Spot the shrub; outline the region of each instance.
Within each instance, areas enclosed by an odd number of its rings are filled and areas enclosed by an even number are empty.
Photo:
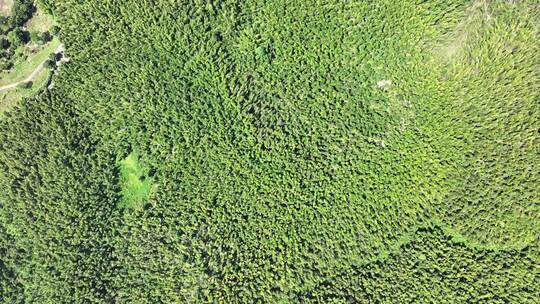
[[[57,26],[55,25],[50,29],[50,33],[54,36],[57,36],[59,34],[60,30],[61,29]]]
[[[39,6],[47,13],[52,15],[53,13],[53,6],[51,2],[53,2],[50,0],[38,0]]]
[[[55,67],[56,65],[55,61],[48,59],[44,62],[44,68],[49,69],[51,69]]]
[[[5,49],[9,48],[10,44],[8,38],[5,36],[1,36],[0,39],[0,48],[5,50]]]
[[[41,33],[40,40],[44,43],[46,43],[52,40],[52,36],[50,32],[48,31],[44,31],[46,32]]]
[[[17,48],[25,44],[24,34],[23,31],[18,27],[14,29],[8,34],[8,39],[10,43],[13,48]]]
[[[4,61],[0,61],[0,70],[6,71],[10,70],[13,66],[13,65],[12,61],[8,60]]]
[[[15,0],[12,7],[10,19],[10,26],[13,27],[22,26],[27,20],[31,18],[33,11],[33,0]]]
[[[38,32],[34,31],[30,31],[29,34],[29,40],[32,42],[36,43],[41,42],[40,35]]]
[[[55,53],[50,53],[48,57],[48,60],[54,62],[58,61],[57,60],[57,54]]]
[[[18,88],[25,89],[29,89],[33,86],[33,82],[31,81],[27,81],[29,82],[22,82],[17,85]]]
[[[9,18],[6,16],[0,16],[0,25],[7,25],[8,23]]]

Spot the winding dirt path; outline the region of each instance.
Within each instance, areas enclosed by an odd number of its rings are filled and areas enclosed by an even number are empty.
[[[45,60],[37,66],[31,74],[25,79],[21,81],[16,82],[0,87],[0,92],[2,92],[16,87],[20,84],[32,81],[41,71],[44,67],[44,65],[47,60]],[[62,53],[64,52],[64,48],[63,44],[61,44],[55,49],[54,53],[57,54]]]

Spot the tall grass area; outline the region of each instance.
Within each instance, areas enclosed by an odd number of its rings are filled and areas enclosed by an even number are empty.
[[[146,177],[143,169],[139,163],[138,158],[136,153],[130,153],[125,159],[121,161],[119,166],[122,186],[122,194],[121,207],[126,208],[139,208],[143,204],[151,189],[152,185],[152,180],[150,177]]]
[[[469,303],[482,302],[535,303],[540,298],[538,241],[540,162],[539,146],[540,93],[539,22],[534,1],[405,0],[355,1],[180,1],[158,0],[149,5],[138,0],[107,1],[46,0],[47,7],[56,17],[71,62],[62,66],[53,89],[38,98],[24,100],[0,125],[0,195],[0,276],[1,296],[13,303],[210,303]]]

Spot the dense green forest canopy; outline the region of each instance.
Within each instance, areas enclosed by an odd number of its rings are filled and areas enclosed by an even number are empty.
[[[55,18],[70,61],[54,77],[54,87],[18,104],[0,122],[0,301],[7,303],[437,303],[536,303],[540,297],[540,83],[539,6],[537,1],[455,0],[352,1],[324,0],[224,1],[200,0],[43,0],[39,4]]]

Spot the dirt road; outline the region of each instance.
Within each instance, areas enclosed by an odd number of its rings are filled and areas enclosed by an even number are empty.
[[[45,60],[37,66],[31,74],[25,79],[21,81],[12,83],[4,86],[0,87],[0,92],[2,92],[16,87],[20,84],[32,81],[41,71],[44,67],[46,60]],[[64,48],[63,44],[60,44],[53,53],[57,54],[62,53],[64,52]]]

